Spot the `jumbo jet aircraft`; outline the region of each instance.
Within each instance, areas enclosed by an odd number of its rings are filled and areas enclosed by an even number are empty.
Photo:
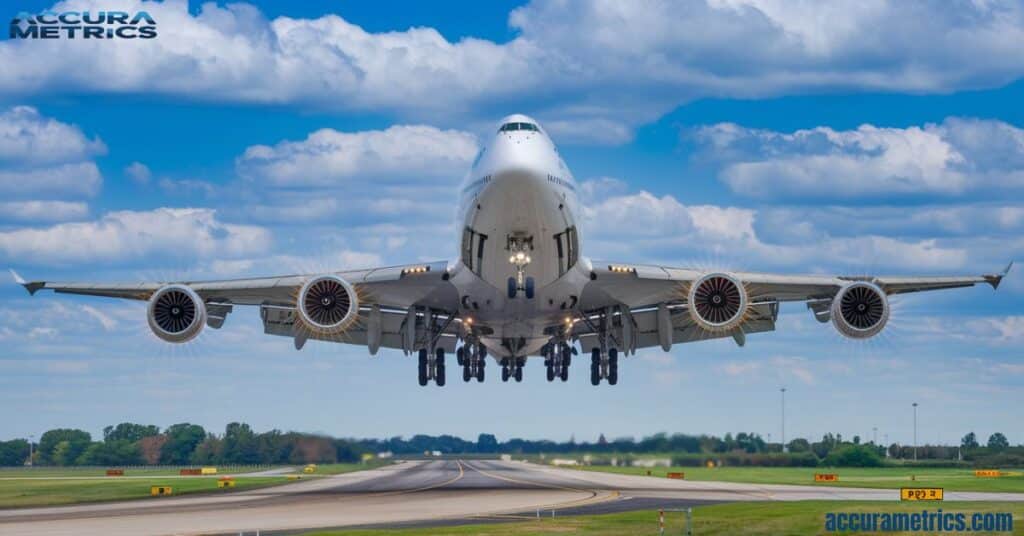
[[[460,192],[458,260],[329,273],[215,281],[153,282],[115,284],[18,280],[32,294],[40,290],[148,301],[148,325],[157,337],[173,344],[191,341],[207,326],[218,330],[236,305],[258,306],[266,334],[292,337],[298,350],[310,339],[362,345],[374,356],[382,346],[418,355],[418,384],[446,384],[446,354],[454,352],[464,380],[483,382],[488,355],[500,365],[502,381],[521,381],[527,357],[542,356],[548,381],[567,380],[572,358],[580,351],[590,354],[590,382],[617,384],[619,357],[633,355],[639,348],[659,346],[666,352],[675,344],[730,337],[741,347],[749,334],[774,330],[780,302],[803,301],[819,322],[831,322],[843,336],[861,340],[879,334],[889,319],[888,295],[987,284],[996,288],[1010,267],[1000,274],[957,277],[877,277],[803,276],[734,272],[704,272],[692,269],[591,260],[583,255],[576,182],[548,135],[535,120],[521,114],[506,117],[484,150],[478,155]]]

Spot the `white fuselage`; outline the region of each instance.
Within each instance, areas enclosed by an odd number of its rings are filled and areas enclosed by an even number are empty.
[[[482,343],[497,357],[524,357],[535,353],[557,333],[545,333],[545,329],[563,322],[574,308],[590,273],[589,262],[581,256],[577,220],[579,209],[576,185],[570,172],[549,137],[528,117],[516,115],[502,121],[503,128],[480,153],[460,190],[459,221],[459,261],[450,279],[459,291],[461,305],[460,316],[471,319]],[[510,297],[510,278],[516,283],[515,297]],[[513,129],[517,124],[528,124],[532,129]],[[526,284],[532,288],[532,298],[527,296]],[[517,252],[522,252],[517,264],[514,260]]]

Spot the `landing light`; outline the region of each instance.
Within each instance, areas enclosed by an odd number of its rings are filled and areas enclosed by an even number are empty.
[[[411,267],[403,269],[403,275],[416,274],[425,273],[429,271],[429,266],[419,266]]]
[[[636,268],[629,266],[613,265],[609,265],[609,270],[614,273],[636,273]]]

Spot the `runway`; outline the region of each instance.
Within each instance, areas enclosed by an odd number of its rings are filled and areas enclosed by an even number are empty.
[[[42,535],[100,534],[115,535],[159,534],[196,534],[288,531],[328,527],[427,525],[516,518],[554,511],[559,515],[594,513],[739,501],[848,500],[897,501],[898,490],[747,484],[675,480],[564,469],[525,463],[484,460],[408,461],[378,469],[310,479],[271,488],[218,495],[172,497],[112,503],[0,511],[0,533]],[[946,500],[1024,501],[1024,493],[946,492]]]

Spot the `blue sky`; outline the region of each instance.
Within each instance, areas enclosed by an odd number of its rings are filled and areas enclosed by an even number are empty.
[[[455,257],[454,193],[478,145],[501,116],[521,111],[546,125],[587,195],[584,253],[594,258],[789,273],[959,274],[997,271],[1024,252],[1024,63],[1024,12],[1018,3],[954,6],[935,14],[918,2],[778,4],[760,0],[626,4],[341,2],[221,4],[81,0],[54,9],[147,9],[158,21],[159,38],[151,41],[0,41],[0,263],[33,278],[114,280],[236,277],[347,268]],[[184,348],[161,345],[146,331],[143,304],[44,294],[31,299],[11,281],[0,288],[0,438],[28,436],[60,425],[99,429],[122,420],[166,425],[187,420],[220,430],[227,421],[352,436],[495,432],[500,437],[554,438],[752,431],[779,439],[779,386],[787,386],[787,436],[819,437],[826,431],[910,443],[911,402],[920,402],[919,437],[949,443],[971,430],[984,437],[1000,430],[1014,443],[1024,442],[1023,278],[1013,272],[995,294],[986,287],[896,298],[888,331],[868,342],[848,342],[797,305],[784,307],[775,333],[751,336],[745,349],[720,340],[643,352],[623,363],[619,386],[592,388],[579,368],[567,384],[547,384],[540,365],[530,365],[523,384],[450,382],[444,389],[417,387],[413,362],[394,351],[371,358],[360,348],[313,343],[297,353],[288,339],[262,336],[256,310],[241,310]],[[50,3],[22,2],[18,10],[44,10]]]

